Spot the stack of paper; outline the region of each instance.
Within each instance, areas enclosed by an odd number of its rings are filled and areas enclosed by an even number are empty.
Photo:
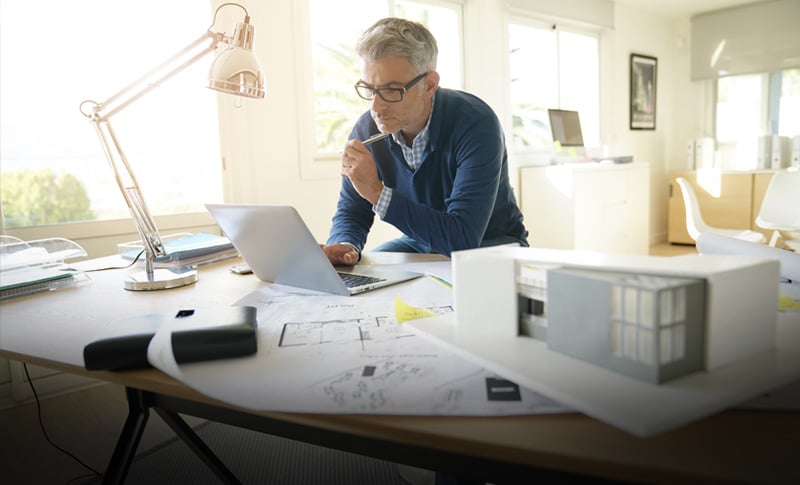
[[[1,236],[0,241],[0,300],[41,291],[48,291],[71,286],[88,281],[85,274],[64,264],[66,259],[86,256],[86,252],[75,242],[61,238],[51,238],[26,242],[10,236]]]

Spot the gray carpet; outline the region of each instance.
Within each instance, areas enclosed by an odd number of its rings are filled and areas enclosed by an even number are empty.
[[[301,484],[305,485],[352,484],[368,484],[407,485],[399,475],[397,465],[389,462],[269,435],[236,427],[210,422],[206,422],[194,427],[195,431],[237,477],[244,484]],[[176,438],[148,450],[141,450],[134,461],[125,483],[130,485],[157,484],[181,485],[186,484],[213,484],[221,482],[184,443]],[[81,483],[99,483],[99,478],[88,478]]]

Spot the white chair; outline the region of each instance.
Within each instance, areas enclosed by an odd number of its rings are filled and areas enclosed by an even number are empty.
[[[766,190],[759,213],[756,219],[756,224],[762,228],[774,231],[770,241],[770,246],[775,246],[778,238],[782,236],[781,231],[792,232],[800,231],[800,171],[779,171],[774,174]],[[788,238],[783,240],[788,246],[796,251],[800,251],[800,240]]]
[[[701,213],[699,203],[695,192],[689,181],[681,177],[675,178],[680,188],[684,200],[687,230],[690,236],[697,242],[699,235],[705,232],[712,232],[717,234],[735,238],[754,243],[764,243],[766,240],[765,236],[759,232],[746,229],[741,229],[721,228],[708,225],[704,220]]]

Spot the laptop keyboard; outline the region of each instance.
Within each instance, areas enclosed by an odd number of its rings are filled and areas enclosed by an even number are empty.
[[[346,287],[351,288],[357,287],[368,284],[380,282],[386,280],[382,278],[339,272],[338,274],[345,284]]]

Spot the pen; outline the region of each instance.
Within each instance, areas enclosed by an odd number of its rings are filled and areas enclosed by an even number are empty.
[[[392,134],[388,132],[386,133],[380,133],[373,136],[363,141],[362,143],[366,146],[381,140],[391,135]]]
[[[452,283],[446,280],[445,279],[430,273],[427,273],[428,276],[439,283],[447,287],[452,289],[453,287]]]

